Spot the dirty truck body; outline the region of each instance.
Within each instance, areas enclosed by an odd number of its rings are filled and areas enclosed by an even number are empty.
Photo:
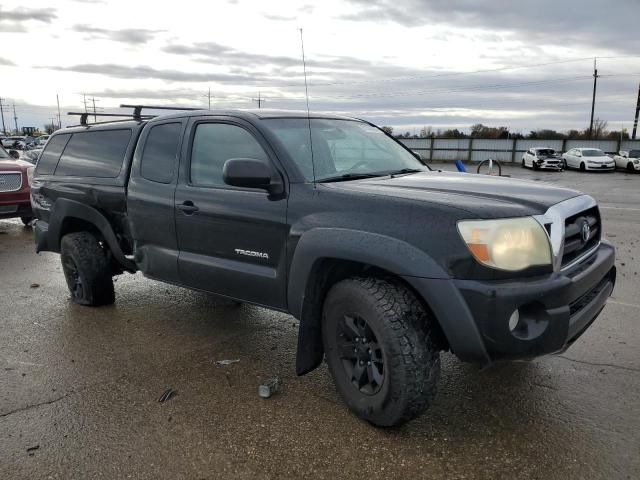
[[[339,390],[349,407],[359,416],[379,426],[395,425],[419,415],[432,401],[439,373],[439,352],[448,350],[464,361],[487,365],[500,360],[522,359],[564,351],[595,319],[615,286],[614,247],[604,239],[599,209],[592,198],[577,191],[512,179],[434,171],[421,164],[409,151],[371,124],[354,119],[277,112],[199,111],[162,116],[149,120],[76,127],[59,131],[50,139],[38,163],[31,191],[37,251],[60,252],[72,300],[89,306],[114,302],[112,275],[140,271],[147,277],[290,313],[300,321],[297,358],[298,375],[314,370],[325,357]]]

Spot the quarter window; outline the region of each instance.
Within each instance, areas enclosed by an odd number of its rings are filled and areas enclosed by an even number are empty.
[[[191,155],[190,179],[193,184],[199,186],[217,186],[224,185],[223,176],[223,166],[226,161],[233,158],[250,158],[268,162],[268,157],[256,139],[245,129],[236,125],[217,123],[203,123],[196,126]]]
[[[141,175],[147,179],[155,182],[167,184],[171,182],[174,176],[174,170],[178,152],[181,129],[181,123],[177,122],[153,126],[150,130],[145,143],[141,161]]]

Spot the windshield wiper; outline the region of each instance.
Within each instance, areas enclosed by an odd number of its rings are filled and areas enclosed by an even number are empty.
[[[385,176],[389,173],[347,173],[341,175],[330,177],[324,178],[317,181],[324,183],[327,182],[334,182],[354,180],[370,178]]]
[[[425,171],[421,169],[409,168],[404,168],[402,169],[386,173],[392,177],[395,175],[406,174],[417,173]]]

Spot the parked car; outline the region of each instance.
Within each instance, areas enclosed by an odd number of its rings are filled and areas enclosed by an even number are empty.
[[[565,168],[575,168],[584,171],[588,170],[607,171],[615,171],[615,164],[614,160],[600,149],[592,148],[573,148],[562,155]]]
[[[440,372],[440,351],[452,351],[460,360],[486,366],[501,360],[529,358],[566,350],[595,320],[613,289],[616,275],[614,246],[604,238],[598,205],[592,197],[570,189],[502,177],[435,171],[422,164],[411,151],[372,124],[353,118],[282,111],[214,111],[204,110],[160,116],[153,119],[67,128],[53,134],[38,161],[31,194],[35,217],[36,251],[58,252],[72,301],[91,307],[115,302],[113,275],[139,271],[148,277],[289,313],[300,320],[296,367],[299,376],[316,369],[325,358],[341,396],[357,416],[379,426],[395,425],[416,417],[433,401]]]
[[[625,169],[630,172],[640,172],[640,150],[632,150],[628,151],[620,151],[619,154],[614,156],[614,160],[617,168]]]
[[[34,142],[36,147],[43,147],[47,144],[46,143],[50,137],[50,135],[42,135],[38,137],[37,137]]]
[[[538,169],[549,169],[561,171],[563,167],[563,163],[560,157],[553,148],[545,147],[543,148],[530,148],[523,154],[522,161],[522,168],[529,167],[535,170]]]
[[[4,148],[0,147],[0,219],[5,219],[19,217],[25,225],[29,225],[33,218],[30,200],[30,187],[34,166],[27,162],[13,158]]]
[[[26,147],[25,136],[11,136],[3,139],[2,142],[2,146],[6,149],[18,149],[20,150]]]

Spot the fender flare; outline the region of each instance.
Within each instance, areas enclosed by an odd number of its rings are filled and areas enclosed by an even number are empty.
[[[134,272],[137,270],[135,263],[126,258],[118,242],[115,234],[108,220],[99,211],[92,207],[74,200],[64,199],[58,199],[55,203],[55,207],[49,220],[47,242],[50,250],[56,252],[60,252],[61,230],[65,220],[70,218],[74,218],[86,221],[96,227],[100,232],[114,257],[126,270]]]
[[[323,350],[321,335],[320,313],[305,305],[305,297],[313,268],[317,261],[327,258],[359,262],[383,269],[395,275],[405,277],[423,277],[435,279],[446,279],[450,278],[440,265],[424,252],[402,240],[384,235],[340,228],[317,228],[305,232],[297,243],[289,271],[287,297],[289,313],[300,320],[297,350],[296,369],[298,375],[302,375],[316,368],[322,362]]]

